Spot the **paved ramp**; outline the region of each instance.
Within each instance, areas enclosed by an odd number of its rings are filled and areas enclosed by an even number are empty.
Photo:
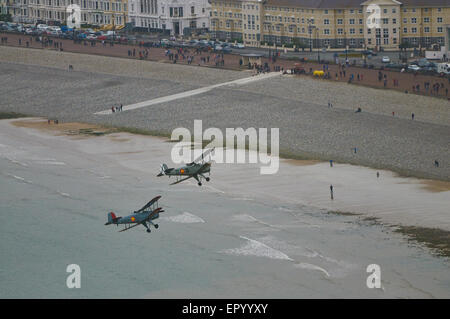
[[[264,80],[275,77],[279,76],[283,73],[277,72],[273,72],[271,73],[261,74],[250,77],[240,79],[213,85],[184,92],[158,98],[137,103],[125,106],[123,106],[122,111],[128,111],[132,110],[146,107],[157,104],[168,102],[175,100],[193,96],[211,91],[213,89],[226,86],[232,86],[245,85],[245,84],[257,81]],[[113,113],[111,109],[106,110],[94,113],[98,115],[108,115]]]

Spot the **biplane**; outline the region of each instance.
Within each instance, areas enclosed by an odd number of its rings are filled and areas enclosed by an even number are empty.
[[[158,201],[162,196],[157,196],[150,201],[144,206],[138,210],[133,212],[133,214],[123,217],[117,217],[113,212],[107,213],[108,221],[104,224],[107,225],[114,224],[118,226],[120,225],[124,225],[124,228],[119,231],[120,232],[126,231],[139,225],[146,227],[148,233],[152,232],[147,224],[148,223],[158,229],[159,225],[152,222],[159,217],[159,214],[165,211],[160,207],[158,207]]]
[[[160,173],[156,176],[175,176],[177,180],[169,185],[173,185],[187,180],[193,178],[197,180],[199,186],[203,185],[202,184],[202,179],[206,180],[207,182],[210,181],[211,160],[207,161],[205,157],[215,150],[213,149],[208,149],[204,152],[196,159],[192,162],[185,165],[179,168],[168,168],[167,164],[162,164],[160,168]],[[205,176],[206,173],[209,176]]]

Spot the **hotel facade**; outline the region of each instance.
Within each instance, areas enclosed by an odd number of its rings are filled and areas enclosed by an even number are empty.
[[[397,49],[402,46],[428,48],[434,45],[444,46],[450,23],[450,4],[448,0],[289,0],[209,0],[211,4],[211,25],[210,30],[213,38],[228,40],[241,40],[248,46],[258,47],[262,44],[279,45],[283,44],[292,46],[308,48],[374,48]]]
[[[81,13],[81,24],[98,25],[113,25],[117,26],[124,25],[128,20],[128,0],[48,0],[0,0],[11,3],[9,7],[8,11],[12,16],[14,22],[33,23],[43,23],[59,25],[65,23],[70,13],[66,12],[69,5],[79,5]]]
[[[210,19],[210,3],[206,0],[0,0],[0,13],[10,13],[14,22],[33,23],[60,24],[65,23],[70,13],[66,12],[69,5],[79,5],[81,12],[81,24],[98,25],[98,26],[111,25],[120,26],[130,22],[132,26],[136,27],[142,31],[166,30],[173,35],[183,35],[194,30],[208,30]]]
[[[196,30],[205,30],[209,29],[210,15],[210,5],[208,0],[129,0],[129,20],[134,26],[143,30],[166,30],[172,35],[187,35]]]

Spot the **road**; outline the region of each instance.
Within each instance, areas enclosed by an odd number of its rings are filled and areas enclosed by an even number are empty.
[[[355,67],[347,67],[345,71],[341,73],[342,70],[335,65],[329,65],[327,72],[330,72],[330,80],[332,81],[348,83],[353,74],[353,84],[368,86],[378,88],[394,89],[398,91],[429,96],[435,96],[442,97],[446,99],[450,98],[448,90],[450,89],[450,80],[434,76],[422,75],[414,75],[410,73],[403,73],[392,71],[382,71],[382,76],[386,75],[386,84],[384,80],[379,80],[379,71]],[[139,52],[145,49],[138,46],[117,44],[111,47],[109,44],[102,45],[100,42],[93,46],[88,42],[80,44],[76,44],[70,40],[58,39],[58,42],[62,43],[62,47],[65,52],[70,52],[91,54],[125,58],[132,59],[139,59]],[[181,54],[176,63],[181,64],[188,64],[187,56],[194,56],[194,62],[190,65],[222,68],[220,69],[246,70],[239,65],[240,56],[236,54],[225,54],[223,58],[224,62],[224,67],[220,66],[216,63],[222,60],[221,55],[213,53],[206,53],[196,54],[193,50],[189,50],[184,55],[184,59]],[[58,50],[51,45],[46,47],[34,40],[30,42],[30,37],[25,37],[21,35],[0,33],[8,37],[8,41],[7,45],[14,46],[19,46],[19,39],[22,39],[20,47],[25,47],[28,40],[30,48],[40,48],[48,50]],[[265,57],[261,62],[268,63],[272,71],[277,67],[287,70],[294,68],[296,61],[285,59],[278,59],[274,62]],[[148,60],[161,62],[172,63],[166,55],[166,50],[162,48],[151,48],[149,53]],[[325,66],[310,62],[300,64],[308,72],[311,70],[322,70]],[[433,85],[439,85],[439,91],[432,90]],[[209,61],[201,62],[202,57],[206,58],[209,57]],[[413,86],[419,85],[419,91],[413,90]],[[425,83],[429,83],[430,89],[425,89]],[[345,62],[345,58],[341,58],[341,63]],[[243,51],[244,52],[253,52],[253,50]],[[135,55],[129,56],[134,51]]]

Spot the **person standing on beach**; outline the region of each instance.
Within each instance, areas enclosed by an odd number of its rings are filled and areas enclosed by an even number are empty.
[[[333,185],[330,185],[330,192],[331,200],[334,200]]]

